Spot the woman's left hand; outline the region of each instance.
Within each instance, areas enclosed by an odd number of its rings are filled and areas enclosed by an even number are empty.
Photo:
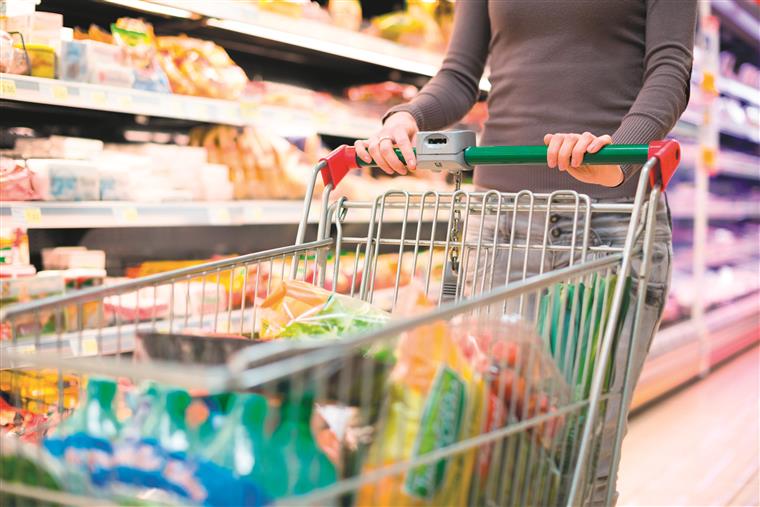
[[[547,163],[550,168],[557,168],[561,171],[566,171],[576,179],[584,183],[601,185],[607,187],[615,187],[621,184],[625,178],[619,165],[583,165],[583,158],[585,153],[597,153],[603,146],[613,143],[609,135],[596,136],[588,132],[581,134],[564,133],[548,134],[544,137],[544,142],[548,146]]]

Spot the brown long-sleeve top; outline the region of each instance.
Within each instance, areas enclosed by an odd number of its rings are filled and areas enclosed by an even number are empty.
[[[667,136],[688,103],[696,13],[696,0],[457,0],[454,31],[443,64],[439,71],[410,103],[395,107],[389,113],[402,110],[412,114],[421,130],[438,130],[455,123],[465,115],[477,100],[480,80],[488,59],[492,87],[488,97],[489,116],[481,141],[483,145],[510,145],[543,144],[544,134],[557,132],[611,134],[615,144],[644,143]],[[475,168],[475,184],[507,192],[528,189],[539,192],[570,188],[602,199],[633,196],[636,187],[635,167],[623,167],[627,177],[619,187],[609,188],[581,183],[564,172],[544,166],[487,166]]]

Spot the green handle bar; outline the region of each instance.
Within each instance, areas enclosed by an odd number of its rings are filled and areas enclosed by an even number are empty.
[[[481,165],[537,164],[545,163],[547,158],[547,146],[475,146],[464,149],[464,159],[470,166]],[[617,164],[643,164],[649,159],[649,145],[642,144],[640,145],[607,145],[596,153],[585,153],[584,158],[584,163],[592,165]],[[367,163],[357,158],[359,166],[371,166],[375,163]],[[396,147],[395,152],[402,162],[405,162],[400,150]]]

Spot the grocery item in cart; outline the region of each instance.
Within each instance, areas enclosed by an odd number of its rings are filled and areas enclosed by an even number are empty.
[[[262,314],[260,335],[262,339],[289,338],[309,339],[334,338],[344,337],[378,328],[387,322],[389,318],[388,314],[363,301],[328,291],[305,282],[294,280],[283,280],[269,295],[261,305]]]
[[[506,424],[550,413],[569,398],[569,390],[535,334],[517,318],[491,319],[466,318],[451,325],[440,322],[409,331],[400,337],[396,351],[396,364],[392,372],[377,436],[371,447],[365,466],[366,471],[409,460],[479,434],[495,430]],[[414,467],[405,474],[387,477],[373,485],[365,485],[359,492],[358,505],[465,505],[470,491],[470,480],[477,480],[479,496],[489,481],[494,447],[485,446],[479,449],[467,451],[429,465]],[[558,417],[534,426],[531,441],[548,446],[561,427],[562,419]]]
[[[117,386],[116,382],[106,379],[90,378],[87,383],[86,399],[69,417],[64,420],[58,428],[56,435],[65,436],[82,433],[98,438],[111,439],[117,436],[121,428],[121,424],[116,415],[115,408],[115,400],[117,392]]]
[[[607,320],[615,287],[619,279],[615,274],[604,278],[594,274],[588,283],[565,283],[557,285],[541,298],[537,330],[548,342],[554,360],[569,383],[575,387],[577,396],[587,396],[590,389],[591,378],[597,358],[600,344]],[[629,289],[625,289],[616,336],[616,340],[619,334],[630,304]],[[606,385],[610,383],[613,364],[608,365]],[[575,303],[582,311],[571,311]],[[625,283],[630,286],[631,281],[630,276]]]
[[[221,466],[234,472],[236,476],[259,484],[271,497],[281,496],[289,489],[287,476],[284,472],[287,468],[284,454],[268,436],[265,426],[268,414],[268,400],[261,395],[237,393],[229,402],[232,406],[216,436],[202,452],[204,456]]]
[[[375,439],[370,448],[364,467],[365,473],[451,445],[462,439],[474,435],[479,429],[485,392],[483,379],[467,360],[452,337],[445,322],[438,322],[408,332],[400,337],[396,351],[396,365],[392,371],[383,410]],[[363,486],[358,492],[357,505],[465,505],[473,468],[474,452],[466,452],[455,457],[416,467],[403,474],[385,477],[377,482]]]
[[[286,486],[275,493],[275,497],[303,495],[315,489],[325,487],[335,482],[337,475],[334,465],[319,447],[314,436],[311,428],[314,403],[314,394],[307,389],[299,393],[294,393],[283,400],[280,410],[280,423],[271,436],[271,445],[281,453],[285,459],[286,467],[282,474],[287,480]],[[281,487],[280,482],[271,485]]]

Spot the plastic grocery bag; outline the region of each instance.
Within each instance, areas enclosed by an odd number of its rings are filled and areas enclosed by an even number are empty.
[[[468,317],[452,323],[438,322],[411,330],[400,337],[396,351],[396,364],[392,372],[377,434],[364,464],[364,474],[395,463],[403,463],[514,422],[548,414],[569,400],[569,388],[534,331],[516,318],[482,318]],[[503,488],[507,480],[494,460],[503,458],[503,442],[498,441],[485,446],[474,447],[430,463],[412,467],[406,473],[388,476],[359,489],[357,505],[466,505],[485,494],[486,485]],[[558,416],[533,426],[523,435],[537,450],[546,446],[561,428],[562,418]],[[542,471],[558,469],[551,463],[535,469]],[[494,473],[497,481],[487,481]]]
[[[331,292],[302,281],[286,280],[275,288],[261,305],[262,315],[260,337],[265,340],[281,338],[316,339],[341,337],[375,329],[385,324],[389,318],[389,314],[364,301]]]

